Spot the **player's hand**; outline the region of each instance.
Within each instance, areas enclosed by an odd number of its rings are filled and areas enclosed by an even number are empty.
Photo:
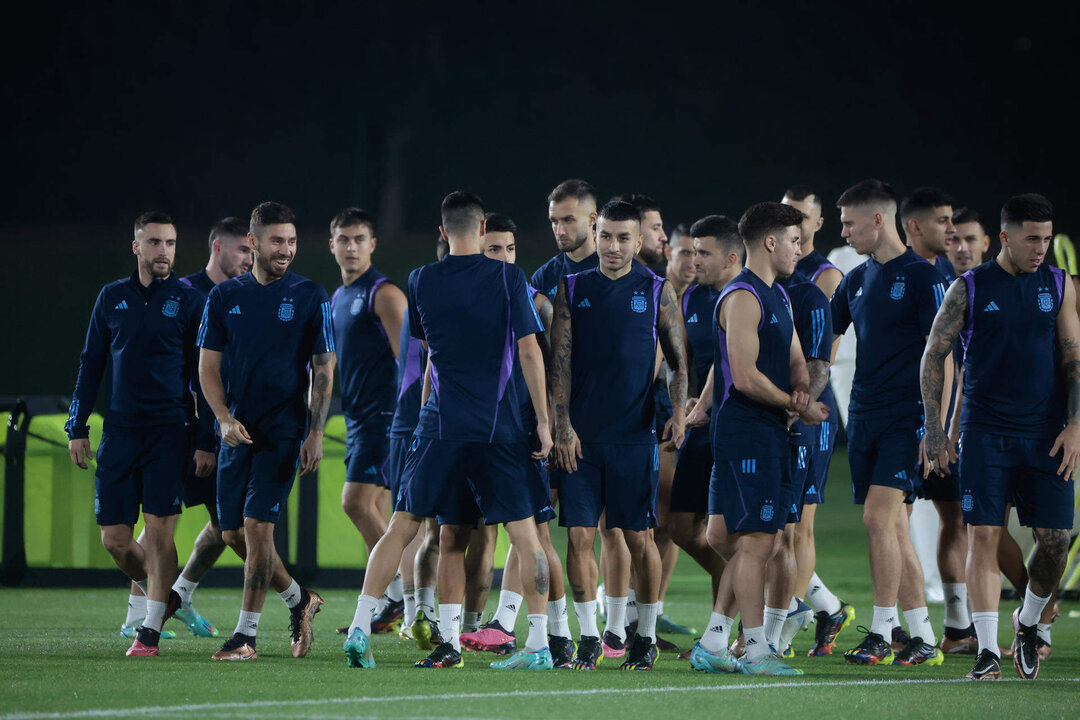
[[[553,448],[553,442],[548,422],[537,423],[537,438],[540,448],[532,453],[532,459],[538,461],[545,461]]]
[[[931,471],[942,477],[952,474],[949,468],[950,456],[950,442],[940,427],[927,427],[920,444],[920,456],[923,467],[922,475],[924,479],[929,477]]]
[[[1080,463],[1080,425],[1070,423],[1057,437],[1049,454],[1052,458],[1057,455],[1059,451],[1063,451],[1062,460],[1057,472],[1066,482],[1071,479]]]
[[[710,415],[709,411],[703,408],[703,403],[696,401],[691,409],[689,404],[685,420],[685,428],[692,428],[704,426],[710,422]]]
[[[211,452],[197,449],[194,453],[195,471],[196,477],[203,478],[210,476],[216,468],[217,463],[215,454]]]
[[[684,416],[687,417],[691,414],[693,410],[698,403],[700,398],[689,397],[686,402],[684,412]]]
[[[87,462],[91,455],[91,448],[89,438],[77,438],[69,440],[68,448],[70,456],[74,464],[83,469],[88,469]]]
[[[808,392],[797,390],[791,391],[791,403],[788,409],[797,413],[801,416],[806,411],[810,409],[812,400]],[[810,424],[817,424],[815,423],[807,423]]]
[[[829,417],[830,411],[829,406],[819,401],[811,401],[805,410],[799,412],[799,417],[805,424],[813,426],[819,425]],[[810,397],[807,393],[799,393],[808,398]]]
[[[676,452],[681,448],[685,438],[685,420],[680,421],[673,416],[666,421],[664,429],[662,441],[659,446],[659,449],[666,452]]]
[[[323,433],[312,430],[308,434],[301,446],[300,459],[300,474],[304,475],[312,473],[316,471],[323,456]]]
[[[222,441],[231,447],[235,447],[241,444],[252,444],[251,437],[241,423],[230,415],[226,420],[219,420],[219,427]]]
[[[568,422],[557,427],[557,440],[554,446],[556,465],[564,471],[572,473],[577,471],[577,460],[583,457],[580,441],[572,426]]]

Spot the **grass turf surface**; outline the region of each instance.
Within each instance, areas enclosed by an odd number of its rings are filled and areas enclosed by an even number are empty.
[[[323,591],[327,603],[315,621],[316,641],[307,659],[293,660],[289,654],[287,610],[271,593],[258,632],[260,658],[250,663],[210,663],[209,657],[231,631],[239,610],[240,590],[199,589],[195,604],[221,631],[220,639],[195,639],[177,620],[169,621],[178,638],[163,642],[159,658],[125,658],[129,642],[117,634],[125,612],[126,591],[119,580],[116,591],[0,589],[0,720],[15,718],[121,717],[328,718],[393,717],[454,718],[623,717],[628,711],[643,717],[713,717],[730,713],[760,717],[850,717],[857,713],[873,717],[979,717],[1036,713],[1039,718],[1076,717],[1080,686],[1080,621],[1067,617],[1077,603],[1061,603],[1063,615],[1054,625],[1054,655],[1035,682],[959,683],[974,662],[972,656],[949,656],[939,668],[863,668],[844,665],[841,652],[858,641],[857,624],[868,624],[871,601],[865,536],[859,510],[850,504],[846,460],[840,452],[830,477],[829,502],[818,511],[818,572],[835,592],[856,606],[857,620],[839,636],[835,655],[822,658],[805,658],[813,629],[796,637],[794,665],[806,671],[804,677],[787,679],[696,673],[670,653],[663,653],[653,673],[619,672],[617,662],[604,662],[596,672],[501,672],[487,668],[494,655],[465,652],[465,668],[442,671],[413,669],[412,664],[425,655],[414,644],[389,635],[375,636],[376,670],[347,669],[335,628],[352,620],[356,591]],[[707,576],[683,554],[669,587],[664,611],[675,620],[702,629],[709,612]],[[1011,641],[1009,617],[1015,603],[1002,603],[1000,642]],[[939,604],[930,608],[936,631],[940,632],[943,610]],[[693,644],[690,636],[667,636],[683,649]],[[521,613],[516,632],[524,639],[527,618]],[[1006,678],[1016,678],[1007,657],[1002,668]],[[564,543],[565,533],[555,529],[556,543]],[[495,606],[498,592],[493,590],[488,609]]]

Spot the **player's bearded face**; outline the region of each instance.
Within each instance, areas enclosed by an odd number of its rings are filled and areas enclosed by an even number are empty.
[[[284,275],[296,254],[297,242],[295,227],[291,224],[277,224],[262,229],[255,243],[255,261],[263,272],[270,277],[278,278]]]
[[[172,272],[175,259],[175,252],[176,234],[174,226],[156,223],[149,223],[137,233],[133,249],[137,257],[140,268],[148,276],[155,279],[167,278]]]
[[[220,267],[223,273],[231,279],[247,272],[251,269],[253,262],[253,252],[249,241],[247,237],[232,240],[224,245],[221,256]]]

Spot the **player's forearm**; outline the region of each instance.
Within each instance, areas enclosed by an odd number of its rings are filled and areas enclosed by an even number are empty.
[[[336,365],[336,353],[332,352],[312,356],[312,380],[309,405],[310,417],[310,432],[324,433],[330,407],[334,369]]]
[[[1065,343],[1063,349],[1062,365],[1066,388],[1067,410],[1067,420],[1069,424],[1080,424],[1080,346],[1075,341],[1071,344]]]
[[[701,389],[696,407],[700,407],[702,411],[711,410],[714,387],[714,371],[715,365],[710,366],[705,382]]]
[[[529,391],[531,400],[538,424],[546,425],[550,422],[548,409],[547,390],[542,356],[538,347],[534,350],[523,351],[518,355],[525,381]]]
[[[560,284],[554,303],[554,317],[551,330],[552,356],[550,376],[551,393],[553,401],[552,412],[556,426],[569,423],[569,401],[571,394],[571,375],[572,337],[571,317],[566,298],[565,282]]]
[[[658,313],[660,345],[670,372],[668,384],[668,390],[675,418],[680,420],[684,417],[688,380],[687,341],[685,327],[678,299],[670,283],[665,282],[662,288]]]
[[[943,427],[948,427],[948,416],[954,383],[954,364],[951,352],[946,358],[944,362],[944,373],[942,394],[941,398],[940,417]]]
[[[199,378],[203,396],[218,422],[227,419],[232,416],[226,404],[225,390],[220,373],[220,354],[215,358],[211,358],[204,349],[201,354],[199,365]]]
[[[943,431],[943,426],[940,421],[941,415],[941,400],[945,385],[945,356],[933,351],[928,347],[922,358],[920,371],[921,377],[920,381],[925,424],[928,431]]]
[[[815,400],[820,398],[828,382],[830,365],[827,361],[815,359],[811,359],[806,362],[806,367],[809,379],[809,394]]]
[[[792,396],[779,388],[754,366],[746,372],[733,372],[733,383],[735,388],[752,400],[764,404],[785,409],[791,409],[792,403]]]

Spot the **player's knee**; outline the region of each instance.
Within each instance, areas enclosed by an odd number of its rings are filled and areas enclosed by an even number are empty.
[[[244,539],[242,531],[238,529],[232,529],[221,531],[221,537],[224,543],[239,554],[243,555],[244,547]]]
[[[587,551],[592,552],[593,536],[589,528],[581,527],[570,527],[567,532],[568,540],[568,545],[571,552],[578,553]]]
[[[464,553],[469,544],[471,529],[465,526],[445,525],[440,528],[439,539],[439,547],[440,553]]]
[[[711,548],[722,557],[729,559],[732,556],[734,548],[730,536],[725,529],[711,524],[706,532],[706,540]]]
[[[633,556],[638,557],[647,551],[648,547],[653,544],[653,539],[648,531],[636,531],[624,530],[623,537],[628,548]]]
[[[869,534],[874,535],[889,533],[895,533],[897,529],[897,522],[879,510],[868,507],[864,507],[863,516],[863,522],[865,527]]]
[[[131,550],[132,546],[135,542],[131,531],[127,526],[101,526],[101,539],[104,549],[113,556],[122,556]]]

